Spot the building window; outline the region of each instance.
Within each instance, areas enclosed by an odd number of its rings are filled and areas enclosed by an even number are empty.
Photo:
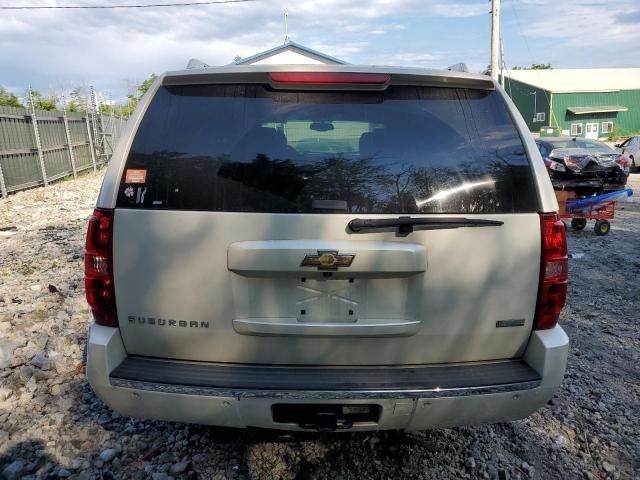
[[[613,122],[602,122],[601,125],[601,133],[606,134],[612,133],[613,131]]]
[[[583,125],[580,123],[574,123],[572,124],[571,125],[571,136],[579,136],[583,135]]]
[[[535,120],[533,121],[538,122],[545,122],[545,112],[538,112],[540,113],[536,113]]]

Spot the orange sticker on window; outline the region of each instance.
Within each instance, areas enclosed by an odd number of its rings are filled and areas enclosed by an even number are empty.
[[[125,176],[125,183],[130,184],[142,184],[146,183],[146,179],[147,169],[127,169]]]

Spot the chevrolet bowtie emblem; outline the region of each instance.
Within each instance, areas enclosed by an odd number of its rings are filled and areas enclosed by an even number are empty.
[[[320,270],[336,270],[340,267],[349,267],[352,263],[356,255],[341,255],[336,251],[332,251],[318,250],[317,255],[313,255],[307,254],[303,260],[300,266],[316,267]]]

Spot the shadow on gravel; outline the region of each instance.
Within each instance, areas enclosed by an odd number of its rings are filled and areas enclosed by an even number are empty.
[[[48,470],[58,473],[65,469],[49,456],[45,452],[45,447],[40,441],[30,440],[26,440],[17,444],[12,448],[5,452],[0,452],[0,472],[1,478],[8,480],[23,478],[27,475],[36,475],[44,466]],[[32,461],[26,462],[23,459],[30,456],[35,457]]]
[[[39,472],[34,478],[56,478],[69,472],[72,480],[97,479],[165,479],[170,476],[178,480],[196,479],[231,480],[264,480],[431,478],[566,478],[567,470],[560,457],[549,460],[548,455],[555,457],[553,440],[544,435],[534,434],[535,419],[507,424],[415,432],[309,433],[254,429],[232,429],[127,418],[113,411],[92,392],[85,378],[78,374],[65,384],[63,391],[48,398],[45,415],[64,412],[54,434],[44,433],[55,445],[31,441],[21,442],[2,456],[0,473],[15,461],[23,462],[12,467],[22,472],[15,478]],[[21,425],[29,422],[28,412],[19,413]]]
[[[96,439],[92,447],[76,439],[76,444],[91,463],[92,473],[100,475],[111,473],[116,478],[149,478],[150,473],[170,473],[180,462],[186,462],[189,466],[175,478],[281,480],[325,478],[395,478],[399,475],[408,476],[427,467],[444,472],[451,468],[447,476],[455,476],[455,468],[464,468],[465,456],[452,456],[451,442],[462,440],[469,448],[473,447],[476,435],[450,430],[437,430],[425,432],[312,433],[257,429],[235,429],[126,418],[113,411],[95,396],[84,379],[76,379],[70,387],[69,395],[73,398],[73,428],[77,437]],[[113,463],[95,463],[103,450],[113,448],[118,450],[116,467]],[[110,437],[106,442],[99,439],[104,436]]]
[[[167,473],[177,479],[246,479],[261,480],[356,479],[420,478],[415,472],[422,472],[425,478],[459,478],[463,473],[473,478],[564,478],[563,465],[549,465],[545,454],[551,450],[553,441],[545,437],[537,438],[538,448],[532,450],[525,447],[531,440],[531,425],[524,422],[421,432],[384,431],[380,432],[338,433],[290,432],[250,428],[245,430],[136,419],[123,417],[109,408],[92,392],[85,379],[77,377],[70,386],[68,394],[73,400],[71,426],[76,437],[72,442],[91,465],[91,473],[104,478],[150,478],[152,474]],[[100,454],[108,449],[117,449],[116,460],[99,462]],[[179,475],[170,473],[181,464],[188,465]]]

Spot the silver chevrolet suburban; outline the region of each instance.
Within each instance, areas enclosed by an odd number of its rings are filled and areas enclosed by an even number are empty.
[[[565,232],[545,165],[519,113],[498,84],[484,76],[446,71],[347,66],[280,66],[262,65],[196,69],[166,73],[156,81],[130,120],[108,168],[86,238],[86,294],[93,313],[88,342],[87,375],[94,392],[115,410],[129,416],[225,426],[327,431],[431,428],[521,419],[546,404],[562,381],[569,340],[557,321],[566,298],[568,261]]]

